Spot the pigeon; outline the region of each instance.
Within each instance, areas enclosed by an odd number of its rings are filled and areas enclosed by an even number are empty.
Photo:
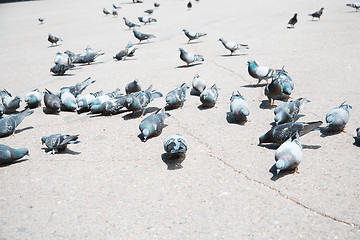
[[[143,1],[141,0],[133,0],[133,3],[143,3]]]
[[[274,115],[275,113],[274,121],[276,125],[289,122],[293,122],[297,120],[296,119],[300,111],[304,106],[306,103],[311,102],[305,98],[298,98],[297,100],[284,103],[274,109]]]
[[[131,94],[129,93],[137,92],[141,91],[141,86],[138,79],[135,79],[135,80],[129,83],[125,86],[125,90],[126,94]]]
[[[293,139],[291,137],[282,144],[280,146],[276,151],[275,154],[276,165],[277,173],[284,170],[293,170],[293,172],[297,172],[298,174],[297,168],[300,163],[302,159],[302,146],[299,140],[299,135],[297,131],[296,133],[296,137],[297,138]]]
[[[322,123],[322,121],[318,121],[314,122],[310,122],[304,123],[305,122],[286,123],[277,125],[273,127],[266,133],[259,137],[259,144],[266,143],[276,143],[280,144],[284,142],[288,139],[293,136],[298,132],[300,137],[319,127]]]
[[[139,43],[144,40],[149,40],[151,38],[156,38],[156,36],[155,35],[142,33],[134,29],[133,30],[134,35],[139,41]]]
[[[149,138],[152,137],[157,136],[161,134],[162,130],[165,126],[164,122],[166,118],[170,116],[168,113],[165,113],[165,109],[163,108],[161,109],[142,120],[139,126],[139,129],[142,134],[144,142]]]
[[[353,8],[355,8],[356,12],[360,9],[360,2],[356,3],[347,4],[345,5]]]
[[[105,15],[109,15],[111,13],[109,11],[104,8],[103,7],[103,12]]]
[[[103,93],[104,92],[100,91],[95,93],[90,93],[83,96],[80,96],[77,100],[78,112],[82,112],[89,111],[90,109],[90,103],[94,101],[97,97],[101,96]]]
[[[0,103],[0,120],[1,118],[5,112],[5,110],[4,106]]]
[[[141,111],[141,116],[139,117],[142,117],[145,112],[147,105],[156,98],[163,97],[162,93],[152,91],[152,85],[150,85],[149,88],[144,91],[136,92],[129,94],[126,99],[125,106],[128,110],[132,111],[133,113],[137,111]]]
[[[60,98],[61,102],[61,110],[66,111],[75,111],[77,108],[76,99],[74,95],[72,94],[68,88],[66,88],[61,90]]]
[[[218,90],[219,90],[216,86],[216,84],[215,84],[209,89],[207,89],[202,92],[200,96],[200,100],[204,106],[209,107],[215,107],[216,102],[218,97]]]
[[[119,16],[118,15],[118,14],[116,9],[113,9],[112,11],[112,15],[115,17]]]
[[[52,113],[59,113],[61,109],[61,101],[59,97],[47,89],[45,89],[46,91],[44,94],[44,101],[46,108],[47,112]]]
[[[30,156],[29,155],[29,151],[27,148],[23,148],[15,149],[10,147],[6,145],[0,144],[0,165],[5,165],[14,163],[17,160],[22,158],[26,155]]]
[[[191,40],[200,39],[198,38],[208,35],[205,33],[191,32],[185,29],[183,29],[184,34],[188,37],[189,41],[188,39],[188,44]]]
[[[104,103],[111,100],[122,96],[123,95],[119,93],[119,88],[116,89],[116,90],[112,92],[105,95],[102,95],[96,98],[94,101],[90,102],[90,110],[92,114],[104,113],[106,105]]]
[[[53,45],[55,43],[57,45],[59,41],[64,41],[62,39],[57,37],[50,34],[48,34],[48,41],[52,43],[50,44]]]
[[[0,95],[2,100],[2,103],[5,109],[5,113],[12,113],[16,112],[16,108],[17,110],[20,106],[21,98],[18,96],[13,97],[5,88],[4,90],[0,91]]]
[[[187,5],[187,8],[190,10],[192,8],[192,4],[190,0]]]
[[[129,27],[129,29],[136,27],[140,27],[140,25],[135,24],[128,20],[124,17],[123,17],[125,24],[125,25]]]
[[[324,8],[321,8],[319,11],[309,14],[309,16],[312,16],[312,21],[314,18],[318,18],[320,21],[320,18],[323,13]]]
[[[193,79],[192,84],[193,89],[195,93],[199,95],[206,89],[206,85],[205,82],[202,77],[201,77],[197,74],[196,74]]]
[[[250,113],[249,109],[250,109],[248,104],[245,99],[240,93],[238,90],[237,93],[233,92],[231,97],[230,100],[230,113],[234,118],[236,121],[247,122],[247,115],[248,117]]]
[[[176,134],[171,136],[170,136],[164,140],[163,144],[164,146],[164,150],[172,157],[179,157],[186,154],[188,146],[188,144],[187,139],[180,134]]]
[[[165,99],[168,107],[173,108],[171,109],[182,108],[186,99],[186,92],[189,87],[185,84],[187,83],[183,83],[180,87],[173,90],[168,93],[167,94]]]
[[[68,50],[67,50],[63,53],[67,54],[71,64],[73,62],[79,57],[80,57],[80,54],[77,54]]]
[[[204,59],[202,55],[192,54],[194,53],[186,52],[184,49],[180,48],[179,47],[180,55],[180,59],[185,62],[186,62],[187,66],[189,66],[189,64],[196,62],[200,62],[204,61]]]
[[[143,23],[144,23],[145,26],[148,22],[150,24],[152,22],[156,22],[158,21],[154,18],[149,17],[145,16],[146,17],[138,17],[138,20]]]
[[[31,108],[35,108],[41,106],[42,96],[42,94],[40,90],[38,89],[36,89],[28,93],[25,97],[25,102],[27,103],[27,107]]]
[[[119,113],[120,111],[124,106],[126,100],[126,96],[118,96],[120,97],[116,97],[105,102],[100,106],[99,107],[99,111],[100,109],[102,110],[102,114],[107,115],[114,115]]]
[[[360,140],[360,127],[356,129],[357,135],[356,137],[359,142]]]
[[[47,152],[51,152],[51,154],[54,154],[60,151],[62,151],[66,149],[68,144],[76,144],[80,142],[78,141],[77,140],[79,135],[56,134],[55,134],[53,134],[49,136],[43,136],[41,139],[42,144],[45,144],[47,147],[48,148],[44,150]]]
[[[57,52],[54,58],[54,63],[57,64],[61,64],[65,65],[70,63],[70,59],[67,59],[69,58],[63,56],[62,53],[58,52],[58,54]]]
[[[60,89],[61,92],[67,89],[69,90],[71,94],[73,94],[75,98],[79,95],[90,85],[96,82],[96,80],[91,80],[91,77],[88,77],[88,78],[81,82],[82,83],[77,83],[76,85],[68,87],[64,87]]]
[[[155,8],[157,8],[161,5],[160,4],[155,2],[154,5]]]
[[[149,10],[145,10],[144,12],[150,14],[152,14],[154,10],[152,9],[147,9]]]
[[[276,106],[274,103],[275,99],[289,99],[292,90],[294,85],[290,77],[284,72],[283,73],[279,73],[276,77],[274,77],[271,83],[265,87],[264,92],[265,94],[268,98],[271,106]]]
[[[94,52],[91,47],[88,46],[85,50],[86,50],[86,54],[85,55],[81,55],[74,60],[73,63],[77,63],[90,64],[92,62],[98,57],[102,55],[104,55],[104,53],[99,52],[101,51]]]
[[[0,137],[5,137],[16,134],[15,133],[16,127],[23,121],[25,117],[30,115],[35,111],[30,111],[30,109],[26,109],[21,112],[12,114],[10,115],[0,119]]]
[[[297,18],[297,13],[295,13],[293,17],[289,20],[288,24],[288,28],[294,28],[294,26],[297,22],[298,21]]]
[[[345,132],[344,128],[347,123],[349,119],[349,110],[353,107],[343,102],[340,106],[336,107],[326,114],[326,122],[328,123],[327,127],[329,131],[336,132]]]
[[[115,55],[114,54],[113,59],[116,59],[120,61],[121,60],[125,60],[127,56],[128,57],[133,57],[135,52],[138,48],[136,48],[130,41],[125,48],[126,49],[122,50]]]
[[[38,20],[40,23],[41,24],[45,23],[44,22],[44,18],[40,17],[39,19],[38,17]]]
[[[223,44],[226,49],[230,50],[231,53],[229,54],[232,55],[236,50],[245,49],[249,49],[248,45],[244,44],[241,44],[234,42],[227,41],[222,38],[219,38],[219,41]]]
[[[112,4],[113,8],[116,9],[121,9],[121,7],[115,4]]]
[[[267,80],[275,76],[278,72],[283,71],[285,70],[281,69],[275,69],[263,66],[259,66],[254,60],[249,60],[248,62],[247,60],[248,68],[248,73],[249,73],[251,77],[258,79],[258,83],[255,85],[253,86],[257,87],[259,85],[260,81],[264,79],[264,80],[269,81]]]
[[[72,64],[65,64],[57,63],[59,64],[54,64],[56,65],[50,68],[50,72],[54,73],[54,75],[59,76],[64,75],[66,71],[74,67],[74,65]]]

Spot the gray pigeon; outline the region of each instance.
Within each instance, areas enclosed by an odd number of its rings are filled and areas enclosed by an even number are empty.
[[[345,5],[353,8],[355,8],[356,12],[360,9],[360,2],[356,3],[347,4]]]
[[[80,57],[81,54],[77,54],[68,50],[67,49],[64,53],[69,56],[67,57],[70,59],[70,63],[74,62],[78,57]]]
[[[268,98],[271,106],[277,106],[274,103],[275,99],[281,100],[285,99],[285,100],[290,98],[290,95],[293,89],[294,85],[290,77],[291,76],[288,76],[286,72],[280,72],[273,78],[271,83],[265,87],[264,92],[265,94]]]
[[[230,100],[230,111],[231,115],[235,118],[236,121],[240,121],[247,122],[247,115],[248,117],[250,113],[249,109],[250,109],[248,104],[245,99],[240,93],[238,90],[237,93],[233,92],[231,97]]]
[[[294,139],[290,138],[286,141],[276,150],[275,155],[276,164],[277,172],[278,173],[282,170],[293,170],[293,171],[298,173],[297,168],[300,163],[302,159],[302,146],[299,140],[299,136],[297,132],[296,133],[296,138]]]
[[[274,126],[266,133],[259,138],[259,144],[266,143],[276,143],[280,144],[292,137],[295,136],[296,132],[298,132],[300,137],[315,129],[319,127],[322,123],[322,121],[318,121],[316,122],[300,123],[294,122],[296,123],[286,123]]]
[[[129,29],[136,27],[140,27],[140,25],[135,24],[132,22],[128,20],[124,17],[123,17],[125,24],[125,25],[129,27]]]
[[[198,38],[208,35],[205,33],[192,32],[185,29],[183,29],[184,34],[188,37],[189,41],[188,39],[188,43],[192,40],[193,40],[200,39]]]
[[[188,146],[188,143],[185,137],[184,137],[180,134],[175,134],[165,139],[163,144],[164,146],[164,150],[172,157],[179,157],[186,154]]]
[[[121,9],[121,7],[120,6],[113,3],[112,5],[114,9]]]
[[[103,7],[103,12],[105,15],[109,15],[111,13],[109,11],[104,8]]]
[[[141,113],[140,117],[142,117],[144,114],[146,110],[147,105],[151,102],[156,98],[159,98],[163,96],[162,93],[152,91],[152,85],[150,85],[149,88],[144,91],[136,92],[127,95],[125,105],[126,108],[134,113],[134,112],[141,111]]]
[[[158,21],[154,18],[150,18],[152,17],[144,16],[146,17],[138,17],[138,20],[143,23],[144,23],[145,26],[148,22],[150,24],[152,22],[156,22]]]
[[[88,47],[84,50],[86,50],[86,54],[85,55],[81,55],[75,59],[74,59],[73,63],[78,63],[89,64],[95,61],[96,58],[105,54],[100,52],[101,51],[94,52],[91,47]]]
[[[107,115],[114,115],[119,113],[122,108],[123,108],[126,100],[126,96],[118,96],[120,97],[116,97],[107,101],[102,104],[103,106],[99,107],[104,110],[102,110],[102,114]]]
[[[359,142],[360,140],[360,127],[356,129],[357,135],[356,137]]]
[[[59,90],[64,91],[66,89],[67,89],[76,97],[80,95],[89,85],[94,83],[97,81],[95,80],[91,80],[91,77],[88,77],[88,78],[81,82],[82,83],[77,83],[76,85],[68,87],[64,87]]]
[[[309,16],[312,16],[312,21],[314,18],[318,18],[320,21],[320,18],[323,13],[324,8],[321,8],[319,11],[309,14]]]
[[[329,131],[338,132],[345,132],[344,128],[347,123],[349,119],[349,110],[353,107],[343,102],[341,105],[333,109],[328,113],[326,115],[326,122],[328,123],[327,127]]]
[[[75,111],[77,108],[76,99],[74,95],[70,92],[69,88],[64,88],[66,89],[62,89],[60,94],[61,106],[61,110],[64,111]]]
[[[29,155],[29,150],[25,148],[21,148],[17,149],[12,148],[6,145],[0,144],[0,165],[5,165],[13,163],[17,160],[22,158],[26,155],[30,156]]]
[[[138,48],[136,48],[130,41],[125,48],[126,49],[122,50],[115,55],[114,54],[113,59],[121,60],[125,60],[127,56],[128,57],[133,57],[135,52]]]
[[[113,9],[112,11],[112,15],[115,17],[119,16],[118,15],[118,14],[116,9]]]
[[[154,7],[158,8],[160,5],[160,4],[155,2],[154,5]]]
[[[54,154],[58,152],[58,151],[62,151],[66,149],[68,143],[69,144],[75,144],[80,142],[78,141],[77,140],[79,135],[56,134],[55,134],[54,134],[47,137],[45,136],[41,138],[41,142],[47,146],[46,152],[50,152],[51,150],[51,154]]]
[[[144,140],[145,142],[148,138],[160,135],[165,125],[164,124],[165,118],[171,116],[167,113],[165,113],[165,109],[163,108],[159,110],[155,113],[154,113],[142,120],[139,126],[139,128],[142,134]]]
[[[300,98],[294,101],[286,102],[275,108],[274,111],[275,116],[274,119],[276,125],[289,122],[293,122],[297,120],[298,119],[296,119],[300,111],[304,106],[306,103],[311,102],[305,98]]]
[[[202,92],[200,96],[200,100],[204,106],[209,107],[215,107],[216,102],[218,97],[218,90],[219,90],[216,86],[216,84],[215,84],[209,89],[207,89]]]
[[[38,17],[38,21],[41,23],[39,24],[43,24],[44,20],[45,19],[41,17],[39,19]]]
[[[288,24],[288,28],[294,28],[294,26],[297,22],[298,21],[297,18],[297,13],[295,13],[293,17],[289,20]]]
[[[61,109],[61,101],[59,97],[47,89],[45,89],[46,91],[44,94],[44,101],[46,108],[47,112],[52,113],[59,113]]]
[[[276,75],[281,71],[285,71],[282,69],[275,69],[263,66],[258,65],[254,60],[249,60],[248,62],[247,60],[248,68],[248,73],[249,73],[251,77],[258,79],[258,83],[255,85],[253,86],[258,86],[261,80],[265,80],[268,81],[268,79],[272,78]]]
[[[144,12],[150,14],[152,14],[154,10],[152,9],[147,9],[149,10],[145,10]]]
[[[50,44],[53,45],[55,43],[57,45],[59,41],[64,41],[62,39],[57,37],[50,34],[48,34],[48,41],[52,43]]]
[[[29,110],[31,109],[26,109],[21,112],[12,114],[3,118],[0,119],[0,137],[5,137],[15,134],[16,127],[23,121],[25,117],[30,115],[34,112]]]
[[[189,87],[185,84],[187,83],[183,83],[180,87],[173,90],[168,93],[167,94],[165,99],[168,107],[173,108],[171,109],[182,108],[186,99],[186,92]]]
[[[94,101],[95,99],[103,94],[103,91],[98,91],[100,92],[86,94],[86,95],[78,97],[77,100],[78,112],[82,112],[89,111],[90,109],[90,103]]]
[[[135,79],[135,80],[129,83],[125,86],[125,90],[126,94],[131,94],[129,93],[137,92],[141,91],[141,86],[138,79]]]
[[[63,54],[59,52],[57,53],[56,54],[54,58],[54,63],[57,64],[61,64],[65,65],[70,63],[71,60],[68,59],[70,58],[63,56]]]
[[[219,38],[219,40],[223,45],[223,46],[231,52],[230,55],[232,55],[236,50],[245,49],[249,49],[248,45],[244,44],[241,44],[234,42],[227,41],[222,38]]]
[[[194,90],[196,94],[200,95],[206,88],[206,86],[205,82],[202,77],[199,76],[199,74],[196,74],[193,79],[192,84],[193,90]]]
[[[134,29],[133,30],[134,35],[139,41],[139,43],[144,40],[149,40],[151,38],[156,38],[156,36],[152,34],[148,34],[142,33]]]
[[[42,94],[40,90],[38,89],[36,89],[28,93],[25,97],[25,102],[26,102],[28,107],[31,108],[35,108],[41,106],[42,96]]]
[[[0,95],[2,100],[2,103],[5,109],[5,113],[14,113],[20,106],[21,98],[18,96],[13,97],[5,88],[4,90],[0,91]]]
[[[204,61],[204,59],[202,55],[199,55],[187,52],[184,49],[180,48],[179,47],[180,55],[180,59],[185,62],[186,62],[187,66],[189,66],[189,64],[196,62],[200,62]]]
[[[50,68],[50,72],[54,73],[54,75],[60,76],[65,74],[66,71],[74,67],[74,65],[70,64],[63,64],[60,63],[56,64],[52,67]]]
[[[92,114],[103,113],[105,112],[106,103],[105,105],[104,103],[111,100],[122,96],[123,95],[119,93],[119,88],[116,89],[116,90],[110,93],[108,93],[104,95],[102,95],[96,98],[94,101],[90,102],[90,110]]]

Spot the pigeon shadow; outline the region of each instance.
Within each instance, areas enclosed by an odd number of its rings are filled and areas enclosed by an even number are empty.
[[[230,124],[245,125],[246,122],[244,118],[244,120],[239,120],[234,117],[230,112],[227,112],[226,117],[227,122]]]
[[[195,41],[191,42],[192,41],[182,44],[184,45],[188,45],[201,43],[201,41]]]
[[[198,106],[198,109],[202,111],[211,109],[216,108],[215,106],[209,107],[211,106],[207,106],[203,104],[202,104]]]
[[[177,69],[183,69],[198,66],[196,65],[200,65],[203,63],[193,63],[195,64],[187,65],[183,65],[175,67]]]
[[[240,56],[245,56],[249,54],[246,53],[239,53],[235,54],[231,54],[233,55],[229,54],[217,55],[220,57],[231,57],[235,56],[233,57]]]
[[[342,133],[340,132],[334,132],[330,131],[328,127],[319,127],[321,134],[320,136],[323,138],[330,136],[336,135]]]
[[[0,164],[0,167],[7,167],[11,165],[17,164],[25,161],[28,161],[30,159],[19,159],[21,160],[17,160],[13,162],[4,164]]]
[[[15,134],[17,134],[27,130],[33,129],[35,127],[30,126],[22,129],[20,129],[15,131]]]
[[[264,84],[260,84],[257,86],[254,85],[256,84],[250,84],[241,86],[241,87],[252,88],[263,87],[267,85],[266,83]]]
[[[124,120],[127,120],[139,118],[141,115],[141,111],[136,111],[138,112],[133,112],[128,114],[124,116],[123,117]],[[145,109],[144,116],[149,113],[152,113],[160,109],[156,107],[149,107]]]
[[[172,156],[168,153],[163,153],[161,156],[162,160],[167,166],[167,170],[175,170],[183,168],[184,167],[180,164],[185,160],[185,154],[181,154],[180,156]]]
[[[200,93],[199,93],[192,88],[190,92],[190,95],[195,96],[200,96]]]
[[[66,147],[65,150],[60,150],[54,154],[63,154],[78,155],[82,153],[80,152],[73,151]],[[40,149],[45,150],[46,153],[50,153],[51,151],[51,149],[43,147],[43,148]]]
[[[88,66],[93,65],[105,63],[103,61],[99,61],[97,62],[83,63],[81,63],[77,66]]]
[[[152,43],[152,41],[144,41],[140,42],[134,44],[136,45],[144,45]]]
[[[137,58],[128,57],[130,58],[121,59],[119,60],[115,58],[115,60],[114,58],[115,62],[131,61],[137,60]]]
[[[356,138],[358,137],[352,137],[354,138],[354,142],[353,145],[359,147],[360,147],[360,141]]]
[[[302,145],[303,150],[304,149],[308,149],[315,150],[321,148],[321,146],[319,145]]]
[[[280,145],[281,144],[274,143],[270,143],[268,144],[258,144],[259,147],[263,147],[271,150],[276,150]]]
[[[90,118],[104,117],[115,116],[121,114],[125,112],[129,112],[129,110],[125,109],[127,110],[121,110],[118,112],[114,114],[110,114],[100,113],[92,114],[91,112],[87,115],[90,115]]]
[[[277,174],[276,164],[276,162],[269,170],[269,172],[273,174],[273,175],[270,180],[275,181],[287,175],[294,174],[289,170],[282,170],[278,173]]]
[[[57,76],[55,77],[60,76],[66,76],[64,77],[69,76],[73,76],[76,74],[65,73],[60,75],[58,74],[52,74],[52,76]]]
[[[262,109],[272,109],[276,107],[277,106],[271,106],[271,105],[269,101],[270,100],[262,100],[261,104],[258,106]]]
[[[61,46],[63,44],[55,44],[57,45],[51,45],[47,47],[50,48]]]
[[[45,107],[43,107],[43,111],[45,114],[49,114],[58,115],[61,113],[59,112],[57,112],[53,110],[49,109]]]
[[[165,105],[165,110],[168,111],[172,111],[177,110],[182,108],[178,107],[180,108],[175,108],[171,107],[168,105],[166,107]]]

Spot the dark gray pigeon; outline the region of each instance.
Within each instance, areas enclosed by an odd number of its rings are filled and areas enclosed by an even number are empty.
[[[318,18],[320,21],[320,18],[323,13],[324,8],[321,8],[319,11],[309,14],[309,16],[312,16],[312,21],[314,18]]]
[[[245,49],[249,49],[248,45],[244,44],[241,44],[234,42],[227,41],[222,38],[219,38],[219,40],[223,45],[223,46],[231,52],[230,55],[232,55],[236,50]]]
[[[199,95],[206,89],[206,85],[204,80],[203,78],[198,75],[200,74],[196,74],[193,79],[192,83],[192,87],[196,94]]]
[[[104,110],[102,110],[102,114],[107,115],[114,115],[120,113],[120,111],[124,106],[126,100],[126,96],[118,96],[120,97],[116,97],[107,101],[102,104],[103,106],[99,107]]]
[[[34,112],[29,110],[31,109],[26,109],[21,112],[12,114],[3,118],[0,119],[0,137],[5,137],[9,136],[13,134],[14,136],[17,126],[23,121],[25,117],[30,115]]]
[[[306,103],[311,102],[305,98],[300,98],[294,101],[286,102],[275,108],[274,111],[275,116],[274,119],[276,125],[289,122],[295,122],[300,111],[304,106]]]
[[[143,23],[144,23],[145,26],[148,22],[150,24],[152,22],[156,22],[158,21],[154,18],[150,18],[152,17],[144,16],[146,17],[138,17],[138,20]]]
[[[78,141],[77,140],[79,135],[56,134],[54,134],[47,137],[45,136],[41,138],[41,142],[47,146],[46,152],[51,152],[51,154],[54,154],[60,151],[61,151],[65,150],[68,144],[75,144],[80,142]]]
[[[356,129],[357,135],[356,137],[359,142],[360,140],[360,127]]]
[[[118,14],[116,9],[113,9],[112,11],[112,15],[115,17],[119,16],[118,15]]]
[[[123,17],[125,24],[125,25],[129,27],[129,29],[136,27],[140,27],[140,25],[138,25],[128,20],[124,17]]]
[[[54,73],[54,75],[60,76],[65,74],[66,71],[74,67],[75,66],[71,64],[67,64],[57,63],[59,64],[54,64],[56,65],[50,68],[50,72]]]
[[[168,93],[167,94],[165,99],[168,107],[173,108],[171,109],[182,108],[186,99],[186,92],[188,88],[189,90],[189,86],[186,85],[186,83],[183,83],[180,87],[173,90]]]
[[[302,159],[302,146],[299,140],[299,135],[300,134],[296,133],[296,138],[294,139],[290,138],[286,141],[276,150],[275,155],[276,164],[277,172],[278,173],[282,170],[293,170],[293,172],[297,172],[298,174],[297,168],[300,163]]]
[[[29,150],[25,148],[21,148],[17,149],[12,148],[6,145],[0,144],[0,165],[5,165],[13,163],[17,160],[22,158],[26,155],[30,156],[29,155]]]
[[[109,11],[104,8],[103,7],[103,12],[105,15],[109,15],[111,13]]]
[[[200,96],[200,100],[204,106],[209,107],[215,107],[216,102],[218,97],[218,90],[219,90],[216,86],[216,84],[215,84],[209,89],[207,89],[202,92]]]
[[[20,106],[21,98],[18,96],[13,97],[5,88],[4,90],[0,91],[0,95],[2,100],[2,103],[5,109],[5,113],[12,113],[16,112],[16,108],[17,110]]]
[[[185,29],[183,29],[184,34],[188,37],[188,43],[192,40],[194,40],[199,39],[199,38],[207,35],[206,33],[202,33],[189,31]]]
[[[61,88],[61,91],[65,91],[63,90],[67,89],[76,97],[80,95],[89,85],[94,83],[97,81],[95,80],[91,80],[91,77],[88,77],[88,78],[81,82],[76,84],[76,85],[68,87],[65,87]]]
[[[135,80],[129,83],[125,86],[125,90],[126,94],[131,94],[129,93],[137,92],[141,91],[141,87],[140,83],[138,79],[135,79]]]
[[[247,115],[248,117],[250,113],[249,106],[245,99],[240,93],[238,90],[237,93],[233,92],[231,97],[230,100],[230,112],[236,121],[240,121],[247,122]]]
[[[41,23],[39,24],[43,24],[44,20],[45,19],[41,17],[39,19],[38,17],[38,21]]]
[[[192,4],[190,0],[187,5],[187,8],[190,10],[192,8]]]
[[[25,102],[26,102],[28,107],[31,108],[35,108],[41,106],[42,96],[42,94],[40,90],[38,89],[36,89],[28,93],[25,97]]]
[[[319,127],[322,123],[322,121],[316,121],[318,122],[298,123],[286,123],[274,126],[266,133],[259,138],[259,144],[266,143],[278,143],[280,144],[292,137],[295,136],[296,132],[298,132],[300,137]]]
[[[280,72],[273,78],[271,83],[265,87],[264,92],[265,94],[268,98],[271,106],[277,106],[274,103],[275,99],[280,100],[286,100],[290,98],[290,95],[294,87],[294,85],[289,75],[284,71],[285,72]]]
[[[349,119],[349,110],[353,107],[343,102],[341,105],[333,109],[328,113],[326,115],[326,122],[328,123],[327,127],[329,131],[338,132],[345,132],[344,128],[347,123]]]
[[[136,92],[127,95],[125,105],[126,108],[134,113],[134,112],[141,111],[141,113],[140,118],[144,115],[147,105],[151,102],[156,98],[159,98],[163,96],[162,93],[158,92],[154,92],[152,89],[152,85],[150,85],[149,88],[144,91]]]
[[[160,135],[165,125],[164,124],[165,118],[171,116],[167,113],[165,113],[165,109],[163,108],[159,110],[155,113],[154,113],[142,120],[139,126],[139,128],[142,134],[144,140],[145,142],[148,138]]]
[[[180,134],[175,134],[165,139],[163,144],[164,146],[164,150],[172,157],[179,157],[186,154],[188,147],[188,143],[185,137],[184,137]]]
[[[149,40],[151,38],[156,38],[156,36],[155,35],[142,33],[134,29],[133,30],[134,35],[139,41],[139,43],[144,40]]]
[[[150,14],[152,14],[154,10],[152,9],[147,9],[149,10],[145,10],[144,12]]]
[[[114,9],[121,9],[121,7],[120,6],[113,3],[112,5]]]
[[[200,62],[204,61],[204,59],[202,55],[192,54],[194,53],[186,52],[184,49],[180,48],[179,47],[180,55],[180,59],[185,62],[186,62],[187,66],[189,66],[189,64],[196,62]]]
[[[297,13],[295,13],[293,17],[289,20],[288,25],[287,29],[288,28],[294,28],[294,26],[297,22],[298,21],[297,18]]]
[[[280,71],[285,71],[282,69],[275,69],[264,66],[261,66],[256,63],[255,60],[249,60],[248,62],[247,60],[248,68],[248,72],[252,78],[258,79],[258,83],[255,85],[253,86],[257,87],[262,79],[268,81],[268,79],[272,78],[277,75]]]
[[[52,46],[54,43],[57,45],[59,41],[64,41],[62,39],[57,37],[50,34],[48,34],[48,41],[51,42]]]
[[[47,89],[45,89],[46,91],[44,94],[44,101],[46,108],[47,112],[50,113],[59,113],[61,109],[61,101],[59,97]]]

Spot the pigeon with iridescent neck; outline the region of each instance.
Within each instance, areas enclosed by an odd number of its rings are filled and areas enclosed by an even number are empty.
[[[180,87],[173,90],[168,93],[167,92],[166,99],[165,98],[168,107],[174,109],[178,108],[182,108],[183,105],[186,100],[186,92],[188,88],[189,90],[189,86],[186,85],[186,83],[183,83]]]
[[[275,76],[273,78],[271,83],[265,87],[264,92],[267,97],[268,97],[271,106],[276,106],[274,103],[275,100],[286,100],[290,98],[290,95],[294,87],[294,85],[289,75],[284,71],[285,72],[280,72]]]
[[[78,112],[82,112],[89,111],[90,109],[90,103],[94,101],[97,97],[102,96],[103,92],[104,91],[98,91],[100,92],[91,93],[81,96],[80,95],[77,99]]]
[[[277,173],[284,170],[293,170],[293,172],[297,172],[298,174],[297,168],[300,163],[302,159],[302,146],[299,140],[299,136],[298,132],[296,132],[296,136],[294,139],[290,138],[286,141],[276,150],[275,155]]]
[[[196,62],[203,62],[204,60],[203,56],[201,55],[195,54],[188,52],[181,48],[179,48],[180,54],[180,59],[183,61],[189,66],[189,64]]]
[[[336,132],[345,132],[344,128],[347,123],[349,119],[349,110],[353,107],[343,102],[341,105],[333,109],[328,113],[326,115],[326,122],[328,123],[327,127],[329,131]]]
[[[8,116],[4,117],[0,119],[0,137],[5,137],[16,134],[15,133],[15,130],[24,119],[26,117],[32,114],[35,111],[30,111],[29,107],[28,109],[26,109],[21,112],[12,114]]]
[[[28,93],[25,97],[25,102],[26,102],[28,107],[31,108],[35,108],[41,106],[42,96],[42,92],[38,89],[36,89]]]
[[[165,109],[163,108],[161,109],[142,120],[139,126],[139,129],[142,134],[143,138],[145,142],[148,138],[160,135],[162,131],[165,126],[164,122],[166,118],[170,116],[168,113],[165,113]]]
[[[27,155],[29,156],[29,150],[26,148],[21,148],[15,149],[10,147],[6,145],[0,144],[0,165],[6,165],[11,164]]]
[[[285,71],[282,69],[275,69],[264,66],[261,66],[257,64],[254,60],[249,60],[248,62],[247,60],[248,68],[248,72],[252,78],[258,79],[258,83],[254,86],[258,86],[261,80],[265,80],[268,81],[268,79],[272,78],[278,73],[281,71]]]
[[[200,96],[200,100],[205,107],[215,107],[216,102],[218,98],[218,94],[219,89],[215,86],[217,85],[215,83],[211,88],[207,89],[206,89],[202,92]]]

